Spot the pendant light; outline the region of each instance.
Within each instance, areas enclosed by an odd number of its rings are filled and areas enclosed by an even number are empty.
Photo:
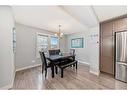
[[[64,34],[61,32],[61,29],[62,25],[57,26],[59,27],[59,32],[54,35],[57,36],[60,38],[62,38]]]

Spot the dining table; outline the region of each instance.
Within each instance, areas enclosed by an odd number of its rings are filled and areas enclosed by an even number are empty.
[[[54,72],[54,68],[57,62],[57,65],[60,64],[61,60],[63,61],[66,60],[71,57],[75,58],[75,55],[70,53],[60,53],[62,54],[54,55],[47,55],[46,58],[47,59],[50,61],[51,67],[51,71],[52,77],[53,79],[55,75]]]

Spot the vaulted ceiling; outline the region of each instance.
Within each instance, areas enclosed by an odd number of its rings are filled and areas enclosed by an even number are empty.
[[[16,22],[19,23],[26,25],[35,27],[47,30],[54,32],[57,32],[58,30],[58,25],[61,24],[62,26],[61,30],[62,30],[63,33],[68,34],[79,32],[84,32],[88,30],[88,28],[92,27],[98,24],[99,24],[99,22],[107,20],[118,16],[123,15],[127,13],[127,6],[12,6],[13,11],[15,19]]]
[[[63,6],[64,9],[67,13],[68,11],[68,15],[69,14],[76,19],[80,21],[79,22],[87,26],[87,27],[91,27],[97,25],[98,23],[98,19],[97,19],[95,14],[91,6]]]

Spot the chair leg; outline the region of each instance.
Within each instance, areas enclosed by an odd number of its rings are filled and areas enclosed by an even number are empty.
[[[47,68],[45,71],[45,79],[47,75]]]
[[[63,78],[63,69],[61,69],[61,78]]]
[[[42,73],[43,75],[43,71],[42,69]]]
[[[72,68],[72,65],[70,65],[70,68]]]
[[[58,69],[55,65],[55,73],[57,74],[58,73]]]
[[[73,64],[73,67],[75,67],[75,64]]]
[[[77,61],[76,64],[75,63],[76,66],[76,70],[77,68]]]
[[[54,66],[51,66],[51,69],[52,73],[51,74],[53,79],[54,77]]]
[[[44,71],[44,66],[42,64],[42,75]]]

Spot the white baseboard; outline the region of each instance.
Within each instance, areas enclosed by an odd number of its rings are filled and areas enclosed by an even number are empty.
[[[41,64],[35,64],[37,65],[33,65],[21,68],[16,69],[16,73],[18,71],[20,71],[28,69],[39,66],[43,65]]]
[[[82,63],[88,65],[91,64],[83,61],[78,60],[79,63]]]
[[[95,75],[99,76],[100,72],[100,71],[97,72],[90,70],[90,74],[91,73]]]
[[[99,76],[100,72],[99,70],[98,72],[90,70],[90,74],[91,73],[95,75]],[[90,65],[90,63],[78,60],[79,63],[83,64]]]
[[[90,70],[89,72],[95,75],[99,76],[100,72],[101,71],[96,71]],[[89,65],[90,67],[90,63],[89,63],[82,61],[78,60],[79,63]]]

